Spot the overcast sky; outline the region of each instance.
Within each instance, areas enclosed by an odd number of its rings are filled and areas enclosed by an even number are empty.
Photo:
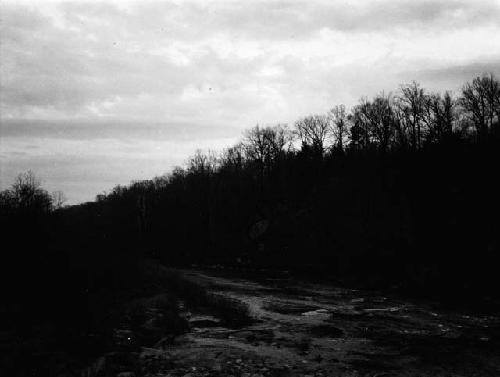
[[[432,91],[458,90],[464,82],[484,72],[500,73],[500,0],[445,1],[387,0],[347,1],[240,1],[84,2],[0,1],[0,188],[8,187],[17,173],[31,169],[38,175],[48,190],[63,190],[71,203],[93,200],[96,194],[120,184],[161,174],[182,163],[197,148],[218,150],[235,142],[243,130],[259,123],[291,122],[303,115],[325,112],[336,104],[354,105],[361,96],[397,90],[399,84],[416,80]]]

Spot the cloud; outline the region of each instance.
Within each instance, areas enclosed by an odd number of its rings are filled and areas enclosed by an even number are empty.
[[[434,68],[419,70],[412,72],[405,72],[400,76],[406,76],[413,75],[415,80],[431,83],[438,87],[450,87],[458,83],[462,84],[481,73],[492,73],[498,77],[500,77],[500,59],[491,61],[473,62],[461,65],[454,65],[441,68]]]
[[[208,123],[205,128],[189,123],[157,123],[126,121],[112,121],[102,120],[96,121],[40,120],[18,120],[5,120],[0,123],[0,133],[3,139],[7,138],[14,140],[29,138],[44,139],[49,138],[59,140],[72,140],[89,141],[99,139],[114,139],[140,141],[148,140],[165,141],[194,142],[213,139],[227,138],[235,138],[240,135],[238,131],[228,127],[212,127]]]
[[[3,118],[79,119],[105,118],[204,122],[234,124],[263,120],[264,116],[275,118],[266,108],[267,101],[275,101],[283,119],[288,120],[295,115],[296,101],[313,98],[300,108],[317,109],[316,92],[330,93],[330,100],[340,100],[342,94],[350,97],[347,82],[334,86],[348,89],[334,94],[324,78],[349,68],[370,71],[384,65],[387,69],[386,78],[417,63],[433,69],[447,60],[479,60],[485,56],[496,58],[500,53],[499,42],[490,36],[499,31],[499,2],[434,1],[260,2],[221,2],[120,3],[116,2],[96,3],[92,2],[50,3],[37,6],[27,3],[3,3],[1,30],[1,113]]]
[[[211,1],[183,2],[182,6],[177,3],[165,3],[160,6],[156,3],[147,2],[133,7],[133,11],[153,20],[152,24],[165,23],[165,31],[174,32],[180,37],[186,40],[199,39],[199,30],[210,32],[214,30],[229,32],[238,37],[243,37],[273,40],[294,38],[299,39],[310,37],[317,30],[323,28],[345,32],[373,32],[403,28],[419,29],[423,26],[438,29],[471,27],[493,23],[498,24],[500,9],[498,2],[494,0],[471,1],[463,0],[402,0],[298,1],[272,1],[262,0],[249,2],[233,1]],[[165,16],[158,19],[158,9]],[[189,25],[198,25],[193,30]]]

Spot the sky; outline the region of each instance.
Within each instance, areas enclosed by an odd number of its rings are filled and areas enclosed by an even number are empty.
[[[416,80],[430,91],[459,90],[463,83],[482,73],[491,72],[500,77],[500,0],[463,0],[271,1],[70,1],[44,1],[0,0],[0,189],[8,188],[17,174],[31,169],[49,191],[62,190],[71,204],[87,201],[119,184],[161,175],[182,164],[198,149],[218,151],[235,143],[246,129],[258,124],[292,123],[299,117],[315,113],[324,113],[337,104],[353,106],[364,96],[370,97],[380,92],[397,92],[399,85]]]

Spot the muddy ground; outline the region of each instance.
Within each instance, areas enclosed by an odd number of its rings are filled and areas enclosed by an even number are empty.
[[[142,376],[243,376],[248,377],[271,376],[450,376],[500,376],[500,317],[444,310],[439,304],[399,299],[375,293],[295,280],[286,275],[271,278],[257,277],[236,278],[220,272],[182,271],[184,277],[206,287],[210,291],[236,299],[247,304],[253,323],[242,327],[225,327],[219,318],[201,312],[193,312],[182,306],[183,314],[190,324],[188,333],[172,338],[164,339],[151,347],[143,347],[128,356],[134,358],[134,371],[124,369],[117,374],[121,377]],[[95,363],[92,368],[99,368],[99,363],[109,362],[114,355],[110,354]]]

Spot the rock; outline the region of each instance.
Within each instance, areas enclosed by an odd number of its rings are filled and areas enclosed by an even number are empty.
[[[136,377],[136,376],[134,372],[132,372],[126,371],[128,372],[122,372],[117,375],[117,377]]]
[[[195,315],[197,316],[192,316],[189,320],[190,326],[196,328],[204,328],[215,327],[220,326],[220,320],[212,316],[204,315]]]
[[[328,310],[324,309],[319,309],[315,310],[309,311],[302,313],[303,316],[308,316],[323,315],[328,314]]]
[[[255,240],[259,238],[265,234],[269,226],[269,220],[265,219],[258,221],[251,225],[248,235],[250,239]]]
[[[323,359],[324,358],[320,355],[317,355],[314,360],[319,363],[321,363]]]

